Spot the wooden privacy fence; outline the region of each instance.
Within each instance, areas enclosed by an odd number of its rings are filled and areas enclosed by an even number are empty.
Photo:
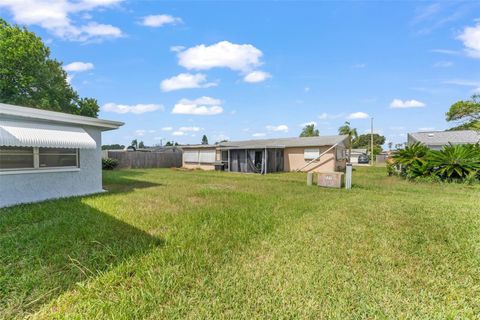
[[[168,152],[143,152],[133,151],[129,152],[123,151],[108,151],[107,155],[110,158],[117,159],[119,162],[119,168],[161,168],[182,167],[182,151]]]

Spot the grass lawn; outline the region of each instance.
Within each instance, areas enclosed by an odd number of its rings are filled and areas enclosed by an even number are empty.
[[[307,187],[305,174],[289,173],[266,176],[162,169],[113,171],[104,173],[104,185],[110,192],[94,196],[66,199],[0,209],[0,318],[78,318],[123,319],[146,318],[154,319],[259,318],[474,318],[480,316],[480,188],[476,186],[415,184],[385,176],[385,168],[363,167],[354,172],[354,189],[348,191]]]

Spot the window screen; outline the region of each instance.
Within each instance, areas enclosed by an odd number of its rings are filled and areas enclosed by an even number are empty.
[[[320,152],[319,148],[310,148],[308,149],[304,149],[304,159],[307,160],[312,160],[317,158],[320,156]]]
[[[63,148],[39,148],[39,168],[58,167],[78,167],[78,154],[77,149]]]
[[[189,162],[198,163],[199,161],[199,154],[198,150],[184,150],[183,155],[184,162]]]
[[[214,163],[215,161],[216,155],[216,151],[214,150],[200,150],[200,162],[203,163]]]
[[[30,147],[6,147],[2,146],[4,147],[0,147],[0,170],[19,169],[30,169],[34,168],[34,149]]]

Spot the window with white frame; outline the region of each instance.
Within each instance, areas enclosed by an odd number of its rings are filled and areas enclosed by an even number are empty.
[[[304,159],[307,160],[312,160],[317,159],[320,155],[320,149],[318,148],[307,148],[305,149],[304,150]]]
[[[21,147],[6,147],[0,146],[0,171],[19,170],[35,170],[61,168],[79,168],[79,150],[74,148],[43,148]]]

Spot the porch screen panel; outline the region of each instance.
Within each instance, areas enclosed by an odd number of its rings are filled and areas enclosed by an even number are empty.
[[[199,151],[197,150],[184,150],[183,154],[184,162],[197,163],[199,162]]]
[[[201,163],[214,163],[215,161],[216,155],[216,151],[214,150],[200,150],[199,157]]]

